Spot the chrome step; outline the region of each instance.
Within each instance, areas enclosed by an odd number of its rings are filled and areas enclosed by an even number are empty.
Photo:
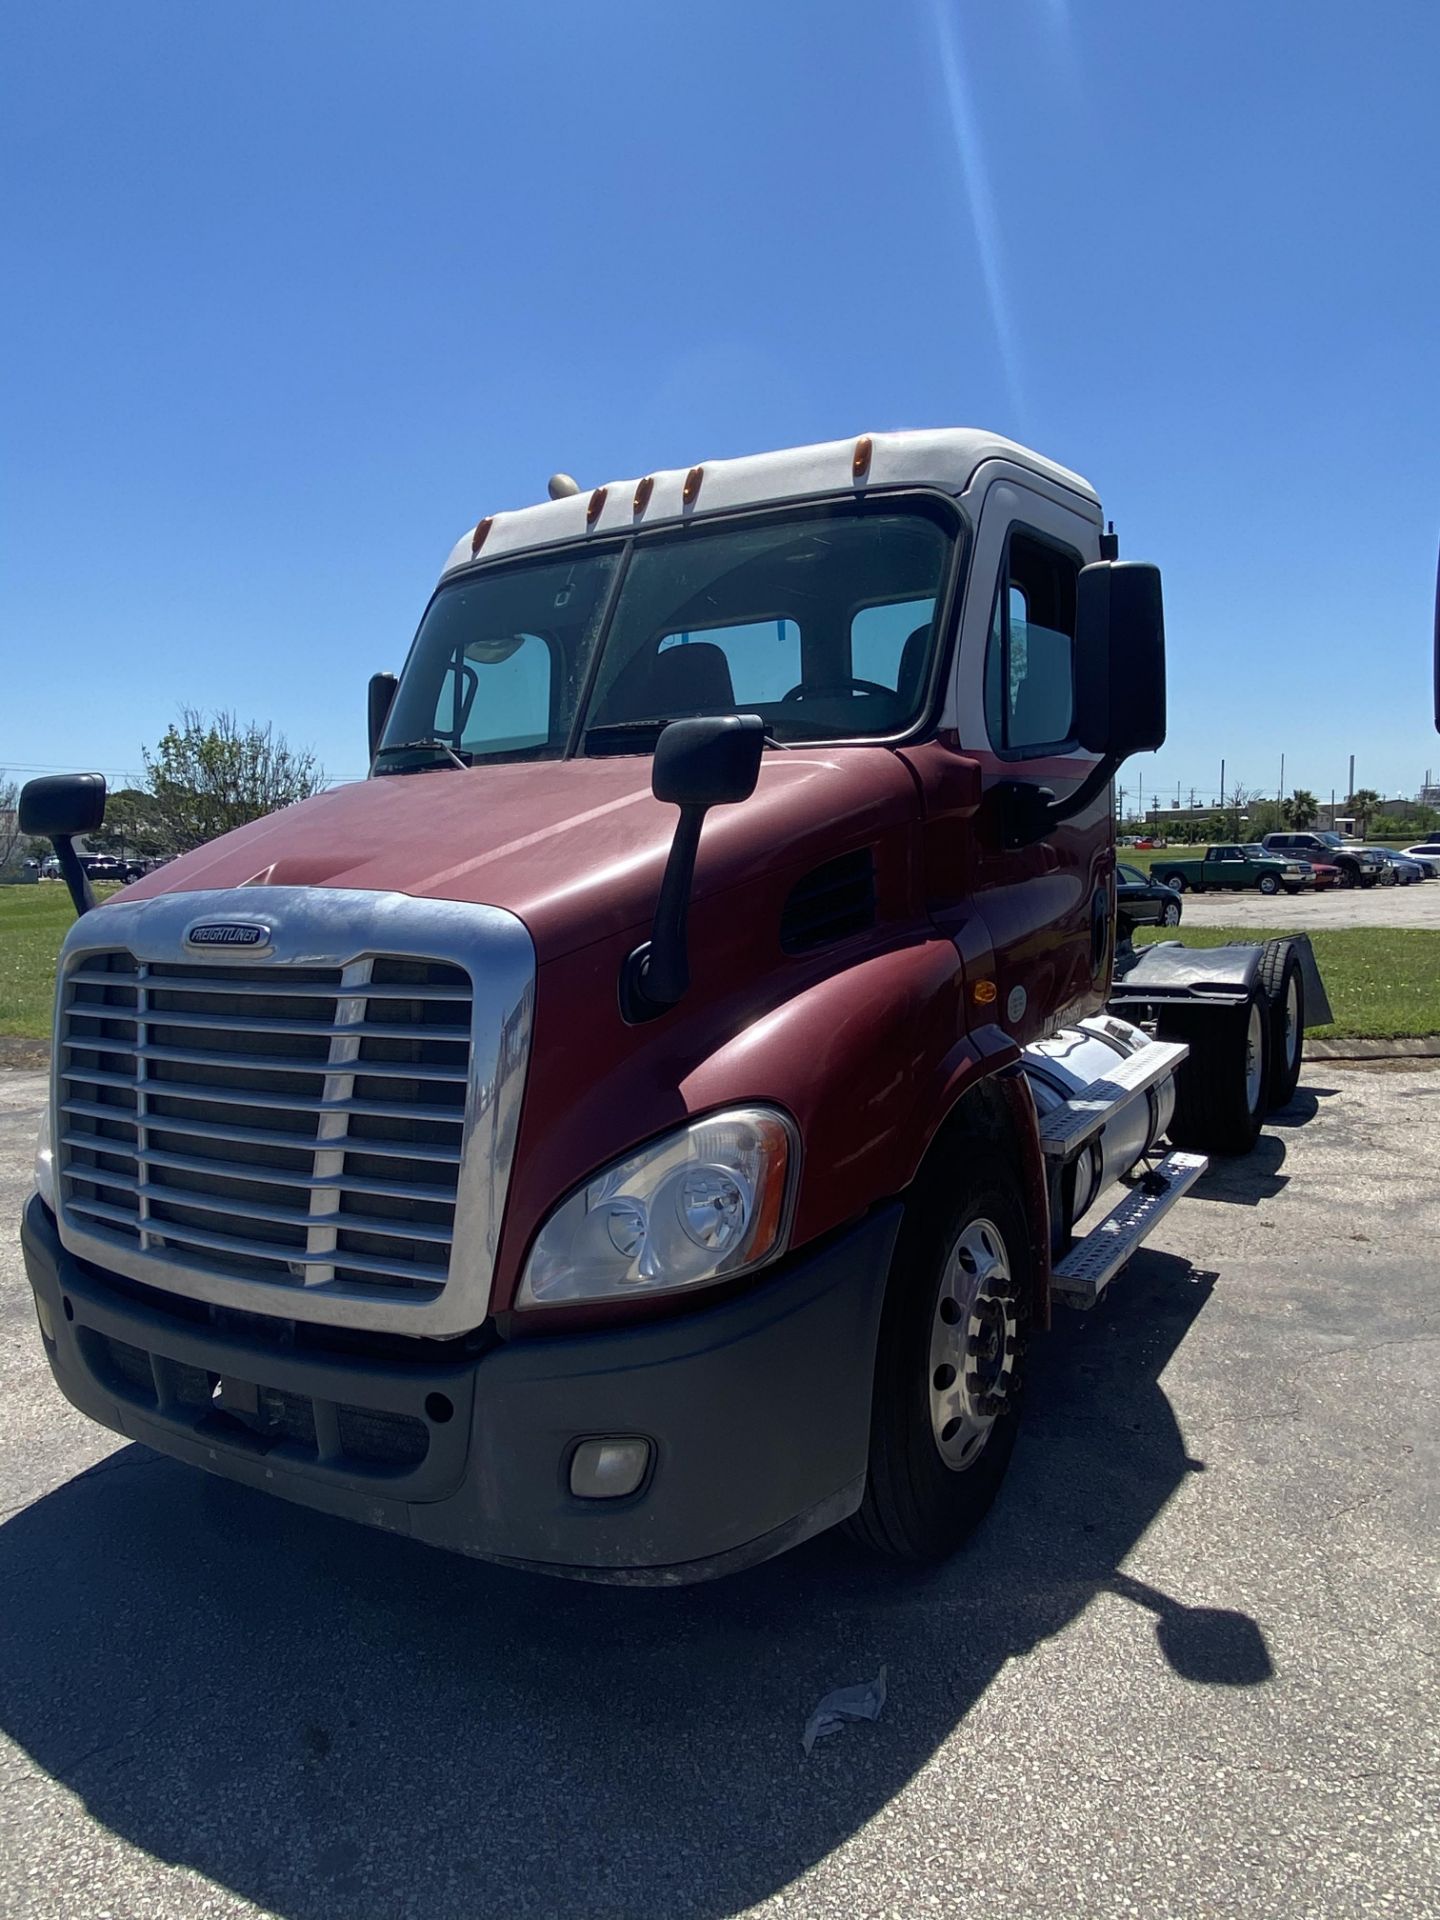
[[[1042,1119],[1039,1131],[1043,1154],[1049,1158],[1067,1159],[1113,1117],[1122,1106],[1176,1071],[1188,1056],[1188,1046],[1182,1042],[1153,1041],[1122,1060],[1102,1079],[1093,1082]]]
[[[1154,1167],[1154,1180],[1147,1176],[1127,1191],[1111,1212],[1069,1250],[1052,1270],[1051,1299],[1082,1309],[1093,1306],[1106,1286],[1175,1203],[1208,1168],[1208,1159],[1202,1155],[1172,1150]],[[1154,1184],[1163,1180],[1163,1189]]]

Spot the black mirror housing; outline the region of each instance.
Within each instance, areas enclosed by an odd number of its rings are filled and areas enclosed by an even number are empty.
[[[383,732],[398,686],[398,679],[393,673],[379,672],[371,676],[368,686],[368,731],[369,755],[372,763],[377,753]]]
[[[764,723],[759,715],[728,715],[673,721],[662,730],[655,748],[652,771],[652,789],[656,799],[685,808],[701,808],[742,802],[755,791],[764,747]]]
[[[1077,607],[1075,731],[1083,749],[1121,761],[1134,753],[1159,748],[1166,736],[1165,653],[1162,586],[1159,568],[1142,562],[1100,561],[1080,570]]]
[[[106,780],[100,772],[44,776],[28,781],[22,789],[19,805],[19,826],[22,833],[52,840],[85,835],[98,829],[103,823],[106,799]]]

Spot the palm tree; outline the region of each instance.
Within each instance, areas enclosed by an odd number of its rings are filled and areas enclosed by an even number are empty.
[[[1319,804],[1317,797],[1307,790],[1297,789],[1283,804],[1284,816],[1288,825],[1296,829],[1309,828],[1318,816]]]
[[[1360,789],[1349,796],[1347,803],[1347,811],[1355,817],[1358,832],[1363,839],[1368,829],[1369,817],[1377,811],[1381,804],[1381,796],[1373,789]]]

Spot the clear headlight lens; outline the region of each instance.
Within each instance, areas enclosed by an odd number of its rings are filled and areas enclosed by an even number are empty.
[[[34,1174],[35,1186],[41,1197],[53,1212],[57,1208],[54,1160],[51,1131],[50,1104],[48,1094],[42,1113],[35,1153]]]
[[[797,1156],[790,1121],[765,1107],[728,1110],[696,1121],[603,1171],[570,1196],[549,1216],[530,1252],[516,1307],[677,1292],[743,1273],[774,1257],[783,1247]]]

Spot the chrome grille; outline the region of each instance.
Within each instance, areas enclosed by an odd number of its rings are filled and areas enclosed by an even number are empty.
[[[453,962],[398,956],[366,957],[341,966],[277,966],[144,960],[125,949],[84,950],[63,978],[57,1033],[56,1112],[63,1206],[92,1233],[187,1269],[247,1281],[378,1298],[435,1298],[449,1272],[471,1066],[472,988],[468,971]]]

